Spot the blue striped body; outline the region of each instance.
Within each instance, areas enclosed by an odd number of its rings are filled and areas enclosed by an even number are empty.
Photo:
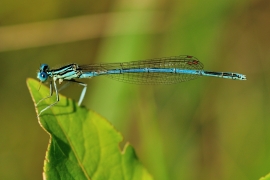
[[[136,61],[121,63],[94,64],[84,65],[70,64],[57,69],[49,69],[49,66],[46,64],[41,64],[37,77],[42,83],[50,79],[51,94],[46,98],[51,97],[52,93],[52,81],[57,97],[57,101],[53,104],[47,107],[40,112],[41,113],[55,104],[59,101],[58,91],[57,90],[56,82],[58,79],[60,84],[63,81],[76,82],[85,87],[84,88],[79,102],[79,105],[81,103],[85,94],[87,85],[79,82],[75,79],[92,78],[98,76],[105,76],[116,80],[125,82],[129,83],[142,84],[169,84],[187,81],[194,79],[200,76],[207,76],[231,79],[236,80],[246,80],[246,76],[238,73],[225,72],[221,72],[203,71],[203,64],[196,58],[192,56],[183,56],[179,56],[148,60]],[[44,97],[40,102],[45,99]]]

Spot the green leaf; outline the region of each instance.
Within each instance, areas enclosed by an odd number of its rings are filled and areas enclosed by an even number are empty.
[[[265,176],[259,179],[262,180],[270,180],[270,173]]]
[[[138,160],[133,148],[128,144],[126,144],[123,151],[120,151],[119,144],[123,139],[122,135],[114,129],[112,125],[102,117],[96,113],[85,108],[77,106],[76,102],[66,97],[60,95],[60,102],[43,113],[38,119],[41,126],[50,136],[50,142],[46,154],[44,166],[44,179],[78,179],[107,180],[119,180],[123,179],[128,180],[132,179],[136,180],[143,179],[152,179],[151,176]],[[42,84],[39,90],[40,83],[33,79],[27,79],[27,84],[33,100],[35,104],[41,99],[49,95],[49,89]],[[36,109],[37,113],[42,109],[56,100],[55,96],[53,96],[40,103]]]

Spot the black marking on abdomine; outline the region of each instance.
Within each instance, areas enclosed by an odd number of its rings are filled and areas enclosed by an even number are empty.
[[[215,75],[224,75],[224,73],[220,72],[216,72],[208,71],[204,71],[205,73]]]
[[[223,72],[223,76],[230,76],[235,75],[233,73],[229,73]]]

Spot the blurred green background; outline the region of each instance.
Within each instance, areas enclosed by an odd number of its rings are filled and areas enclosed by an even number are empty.
[[[0,77],[0,133],[0,179],[17,179],[34,180],[42,178],[43,163],[49,137],[39,126],[33,104],[25,82],[28,77],[35,77],[40,63],[46,63],[53,67],[57,67],[74,62],[79,64],[109,62],[121,62],[179,55],[193,55],[203,62],[206,70],[239,72],[247,75],[247,81],[235,81],[223,79],[202,77],[196,80],[173,85],[135,85],[122,83],[103,77],[87,80],[88,90],[83,104],[108,119],[125,138],[135,149],[140,160],[157,180],[186,179],[258,179],[270,172],[270,110],[269,84],[270,30],[270,0],[227,0],[221,1],[207,0],[203,1],[195,0],[156,0],[72,1],[43,0],[39,1],[18,1],[0,0],[0,58],[1,64]],[[61,92],[64,94],[78,100],[82,88],[76,84]]]

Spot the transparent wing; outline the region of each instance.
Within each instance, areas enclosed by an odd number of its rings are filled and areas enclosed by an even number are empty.
[[[115,70],[140,69],[150,68],[159,69],[168,69],[173,68],[187,70],[203,70],[203,64],[196,58],[192,56],[188,56],[184,56],[166,57],[165,58],[135,61],[120,63],[111,63],[91,65],[80,65],[79,67],[81,71],[86,72],[96,72],[97,74],[100,72],[106,72],[110,70]],[[192,74],[187,74],[175,73],[163,71],[164,72],[139,72],[133,73],[135,72],[125,73],[102,73],[104,76],[120,81],[128,83],[141,84],[169,84],[182,82],[192,80],[198,77],[200,75]]]

